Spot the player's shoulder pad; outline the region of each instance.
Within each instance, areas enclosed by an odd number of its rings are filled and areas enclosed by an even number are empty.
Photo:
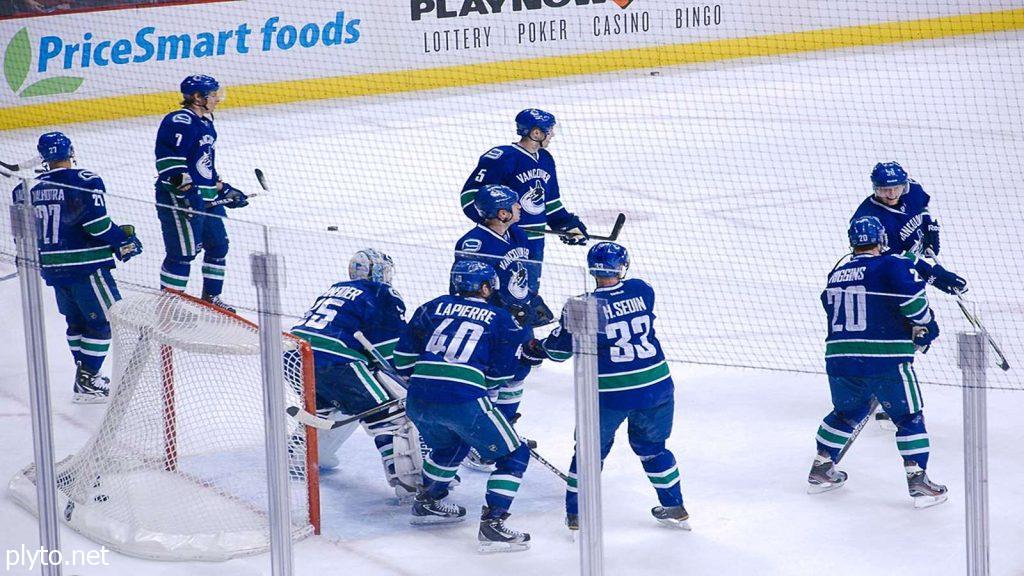
[[[649,292],[653,293],[653,287],[649,283],[642,279],[638,278],[631,278],[623,280],[624,287],[634,290]]]
[[[480,163],[492,161],[496,161],[506,155],[508,146],[495,146],[480,156]]]
[[[869,195],[861,202],[849,220],[850,224],[855,219],[862,216],[871,215],[875,212],[875,206],[872,202],[873,195]]]
[[[165,117],[165,121],[169,121],[171,123],[176,123],[189,125],[192,123],[193,115],[187,112],[183,111],[179,111],[177,112],[173,112],[169,114]]]
[[[518,244],[528,244],[529,240],[526,231],[517,225],[513,225],[509,230],[510,237]]]
[[[475,253],[480,252],[482,248],[482,239],[471,237],[464,237],[456,244],[456,251]]]
[[[78,179],[82,181],[97,181],[102,185],[102,179],[96,174],[90,171],[83,169],[76,169],[75,173]]]
[[[550,151],[545,148],[540,148],[538,151],[538,159],[544,159],[548,160],[552,163],[554,163],[554,158]]]

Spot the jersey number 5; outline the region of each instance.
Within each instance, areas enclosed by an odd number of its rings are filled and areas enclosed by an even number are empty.
[[[827,300],[832,312],[831,317],[831,333],[836,333],[845,331],[852,332],[858,332],[866,330],[867,324],[866,290],[864,286],[850,286],[845,289],[841,288],[827,288]],[[844,316],[844,323],[840,324],[838,320],[842,311]]]
[[[608,324],[606,328],[606,334],[609,339],[616,339],[610,349],[610,358],[613,363],[624,363],[632,361],[636,358],[643,359],[651,358],[657,354],[657,349],[648,341],[648,336],[651,326],[651,317],[646,315],[634,317],[631,321],[621,321]],[[633,345],[632,340],[634,335],[637,336],[638,342]]]
[[[453,322],[453,319],[449,318],[442,321],[437,327],[430,338],[426,347],[427,352],[442,355],[445,361],[451,363],[466,363],[472,356],[479,341],[483,334],[484,330],[482,326],[471,322],[465,321],[460,322],[450,337],[445,332]]]

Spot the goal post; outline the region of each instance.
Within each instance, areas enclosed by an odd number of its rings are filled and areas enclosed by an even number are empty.
[[[101,425],[80,451],[57,463],[58,506],[67,525],[93,540],[128,555],[163,560],[222,560],[267,551],[270,541],[259,328],[254,323],[188,295],[164,291],[131,294],[109,309],[114,348],[112,397]],[[319,504],[316,432],[286,416],[288,495],[293,541],[319,531]],[[281,338],[285,383],[281,409],[290,404],[316,410],[312,353],[307,342],[284,332]],[[35,512],[34,464],[16,474],[9,487],[16,502]]]

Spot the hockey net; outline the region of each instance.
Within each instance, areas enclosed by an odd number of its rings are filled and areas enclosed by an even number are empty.
[[[130,295],[110,308],[114,352],[112,398],[101,425],[81,451],[57,463],[58,502],[68,525],[95,541],[128,555],[165,560],[224,560],[269,549],[269,521],[259,333],[255,324],[188,296],[163,292]],[[319,531],[319,504],[315,433],[288,417],[286,428],[292,536],[295,540]],[[284,333],[285,397],[282,404],[314,409],[312,356],[307,343]],[[31,510],[35,507],[34,465],[30,465],[13,478],[10,490],[18,502]]]

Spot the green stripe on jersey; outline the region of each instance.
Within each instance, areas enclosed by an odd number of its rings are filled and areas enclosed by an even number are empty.
[[[364,362],[368,362],[368,358],[356,350],[348,347],[338,340],[298,329],[294,329],[291,333],[309,342],[313,350],[335,355],[350,359]]]
[[[396,339],[374,344],[374,346],[377,350],[384,358],[389,360],[393,357],[395,348],[399,339]]]
[[[560,199],[557,199],[546,203],[546,209],[545,211],[548,215],[563,209],[563,205]]]
[[[188,168],[184,158],[174,157],[167,157],[165,158],[160,158],[156,160],[156,168],[160,174],[161,173],[167,170],[177,168]]]
[[[198,189],[204,201],[210,202],[217,199],[218,193],[216,186],[198,186]]]
[[[111,220],[105,215],[82,225],[84,230],[89,234],[93,236],[97,236],[102,234],[109,230],[112,226]]]
[[[84,249],[56,251],[40,252],[40,260],[42,267],[53,267],[79,265],[99,263],[110,261],[113,262],[113,258],[110,246],[103,246],[101,247]]]
[[[485,380],[483,373],[476,369],[469,366],[439,362],[424,362],[422,361],[417,363],[413,376],[417,377],[452,381],[469,385],[483,389],[486,389]]]
[[[418,359],[418,355],[397,351],[394,352],[393,360],[396,368],[409,368],[415,365]]]
[[[461,193],[460,200],[462,207],[465,208],[472,204],[474,202],[477,191],[476,189],[471,189]]]
[[[665,379],[670,375],[668,363],[664,361],[648,368],[630,372],[608,375],[599,375],[598,380],[599,392],[606,392],[640,388],[652,385]]]
[[[914,356],[915,347],[912,341],[834,341],[826,343],[825,357],[850,356],[879,356],[883,357],[892,356]]]

